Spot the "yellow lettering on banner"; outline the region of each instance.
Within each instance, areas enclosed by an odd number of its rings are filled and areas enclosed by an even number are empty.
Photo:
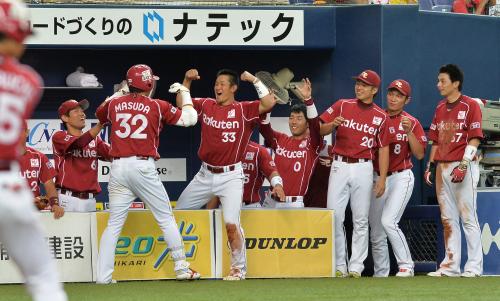
[[[332,277],[335,270],[334,245],[333,239],[334,235],[334,219],[332,210],[241,210],[241,222],[246,237],[247,257],[248,267],[247,278],[317,277]],[[230,250],[227,243],[227,236],[224,230],[221,244],[222,252],[222,276],[228,275],[230,267]],[[218,214],[216,218],[222,218],[222,214]]]

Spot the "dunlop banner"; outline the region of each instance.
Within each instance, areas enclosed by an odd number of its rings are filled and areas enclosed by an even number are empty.
[[[115,252],[115,268],[112,279],[121,280],[164,279],[174,279],[173,262],[167,245],[164,239],[163,234],[150,211],[130,211],[122,232],[119,238]],[[194,210],[190,211],[173,211],[184,242],[187,260],[191,263],[192,267],[201,274],[203,278],[215,278],[214,245],[213,211],[209,210]],[[97,212],[97,234],[99,242],[108,220],[109,212]]]
[[[334,241],[334,218],[333,211],[324,209],[313,210],[309,209],[305,210],[296,209],[288,210],[247,209],[241,211],[241,220],[245,235],[248,267],[247,278],[326,277],[333,277],[335,270]],[[230,253],[221,213],[219,209],[215,213],[218,227],[215,232],[222,233],[221,240],[217,241],[217,278],[223,277],[229,273],[230,267]]]

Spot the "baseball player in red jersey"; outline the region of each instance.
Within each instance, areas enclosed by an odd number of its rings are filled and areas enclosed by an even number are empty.
[[[59,206],[58,195],[53,179],[57,175],[53,165],[49,160],[46,155],[30,147],[27,147],[25,142],[29,131],[26,122],[24,122],[24,135],[22,136],[21,143],[22,155],[19,159],[19,161],[21,176],[26,179],[35,197],[35,204],[38,208],[49,209],[54,213],[54,218],[58,219],[64,215],[64,208]],[[43,184],[46,194],[47,204],[43,203],[40,188],[40,183]]]
[[[309,181],[309,186],[307,192],[304,196],[304,206],[307,207],[323,208],[327,208],[327,204],[328,186],[329,176],[331,168],[331,164],[333,160],[333,146],[328,144],[326,140],[324,140],[320,151],[319,156]]]
[[[310,177],[314,169],[315,164],[318,158],[319,150],[322,140],[320,135],[318,114],[312,98],[312,90],[310,81],[306,78],[298,88],[303,97],[304,103],[296,104],[292,106],[289,118],[289,125],[291,136],[272,130],[270,123],[270,113],[267,119],[261,122],[260,132],[263,136],[269,146],[275,150],[275,160],[278,170],[283,175],[284,191],[286,196],[285,202],[274,200],[269,194],[264,201],[264,206],[274,208],[304,208],[303,198],[307,191]]]
[[[244,235],[240,225],[240,211],[242,203],[244,175],[241,161],[253,129],[259,123],[259,115],[269,112],[275,104],[274,98],[263,83],[253,75],[246,71],[241,74],[241,80],[253,83],[257,91],[260,101],[247,101],[239,102],[234,99],[238,86],[238,76],[234,71],[223,69],[218,72],[214,87],[215,98],[193,98],[193,104],[198,114],[198,118],[201,124],[201,140],[198,155],[202,162],[200,170],[182,193],[177,202],[177,209],[193,209],[202,207],[214,196],[218,196],[222,205],[223,216],[226,228],[229,244],[232,252],[230,273],[223,280],[241,280],[245,278],[246,270],[246,256]],[[190,88],[192,81],[200,78],[196,69],[191,69],[186,72],[183,83],[185,87]],[[177,96],[177,105],[180,105],[181,98]]]
[[[261,189],[265,178],[267,178],[273,188],[270,193],[283,201],[285,200],[285,195],[281,184],[283,181],[278,172],[274,161],[269,150],[265,147],[255,142],[250,141],[245,150],[242,160],[242,166],[244,173],[243,204],[243,208],[262,208],[261,202],[260,189]],[[216,196],[213,201],[211,200],[207,205],[207,209],[213,209],[218,207],[219,200]]]
[[[387,123],[391,140],[389,147],[389,166],[384,194],[376,199],[374,195],[371,201],[369,216],[370,234],[370,240],[372,244],[372,253],[374,264],[374,277],[388,277],[390,269],[390,263],[387,240],[389,238],[399,268],[396,277],[412,277],[414,273],[414,265],[406,239],[398,224],[412,193],[414,185],[414,176],[411,170],[412,166],[411,155],[420,160],[424,157],[427,139],[421,125],[418,120],[403,110],[411,95],[411,88],[408,82],[398,78],[389,85],[387,96],[387,112],[389,116]],[[378,160],[374,160],[375,181],[378,177]]]
[[[10,256],[17,265],[24,278],[29,293],[34,301],[66,301],[67,297],[58,279],[55,263],[51,258],[37,213],[33,203],[34,196],[26,181],[20,174],[18,160],[22,154],[23,123],[31,116],[40,99],[41,93],[41,79],[37,73],[27,66],[21,65],[18,61],[25,49],[23,42],[26,37],[31,33],[29,21],[28,11],[23,3],[13,0],[0,0],[0,240]]]
[[[363,264],[368,252],[368,220],[372,189],[377,197],[381,197],[385,190],[385,184],[389,162],[389,134],[387,126],[387,113],[372,101],[379,90],[380,79],[377,73],[371,70],[362,71],[356,78],[355,91],[356,99],[342,99],[337,101],[321,115],[321,133],[325,135],[331,133],[335,129],[335,142],[333,148],[334,155],[329,180],[327,208],[335,210],[335,225],[336,277],[350,277],[359,278],[364,268]],[[347,267],[347,261],[345,232],[343,225],[345,217],[345,209],[350,200],[353,220],[352,253]],[[378,148],[379,156],[380,175],[373,185],[373,166],[372,162],[375,158],[375,152]]]
[[[98,135],[103,126],[99,122],[87,132],[83,133],[83,129],[85,126],[86,115],[84,111],[89,107],[89,102],[85,100],[78,101],[74,100],[67,100],[61,104],[58,110],[59,117],[64,123],[67,131],[59,131],[54,134],[52,138],[54,159],[57,171],[56,186],[59,191],[59,198],[61,206],[68,212],[90,212],[96,210],[96,201],[95,197],[101,190],[98,180],[98,159],[109,160],[110,158],[109,152],[110,148],[108,144],[101,139]]]
[[[177,280],[200,279],[200,274],[189,268],[189,264],[186,260],[183,242],[173,214],[168,195],[159,177],[154,162],[161,157],[157,151],[159,143],[159,134],[165,125],[174,125],[186,127],[196,125],[197,117],[188,90],[179,84],[175,84],[171,86],[170,92],[180,94],[182,99],[182,110],[177,109],[168,102],[158,99],[154,99],[149,96],[159,78],[155,76],[148,65],[133,65],[128,71],[126,75],[130,93],[123,96],[112,97],[105,101],[97,110],[96,115],[103,124],[111,123],[110,136],[111,147],[110,154],[113,158],[108,188],[109,196],[110,215],[107,227],[101,237],[97,267],[97,283],[107,284],[112,282],[112,274],[114,269],[115,249],[120,234],[127,217],[129,207],[135,199],[139,198],[148,205],[163,232],[164,238],[170,248]]]
[[[444,99],[439,102],[429,132],[429,139],[433,142],[429,159],[429,164],[425,174],[425,180],[429,185],[436,184],[436,193],[440,208],[442,224],[444,229],[445,257],[437,271],[427,274],[430,276],[439,277],[444,275],[449,276],[476,277],[481,276],[483,269],[483,258],[480,229],[476,211],[477,186],[479,179],[479,168],[476,153],[482,137],[482,116],[479,104],[474,100],[462,94],[463,74],[459,67],[450,63],[440,68],[438,78],[437,88]],[[467,243],[468,260],[461,275],[460,271],[461,256],[461,233],[459,223],[461,219]]]

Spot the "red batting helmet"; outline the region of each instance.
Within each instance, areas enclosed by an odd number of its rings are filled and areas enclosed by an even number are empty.
[[[15,40],[20,43],[23,43],[24,39],[32,33],[30,27],[28,10],[24,3],[22,3],[16,0],[0,0],[0,33],[4,34],[8,37]]]
[[[152,69],[148,66],[143,64],[139,64],[131,67],[127,72],[127,82],[129,86],[133,87],[146,92],[152,90],[154,86],[154,82],[160,78],[157,76],[153,75]]]

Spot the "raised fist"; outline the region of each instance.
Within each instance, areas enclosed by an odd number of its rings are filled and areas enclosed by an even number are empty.
[[[188,88],[187,88],[181,84],[176,82],[170,86],[169,92],[172,93],[189,92],[190,92]]]
[[[402,116],[401,120],[401,124],[405,133],[409,133],[411,131],[412,127],[412,122],[408,117],[404,116]]]
[[[241,74],[240,79],[243,81],[252,82],[252,83],[257,79],[254,75],[247,71],[245,71]]]
[[[200,78],[199,74],[197,69],[189,69],[185,74],[185,79],[190,80],[199,80]]]

